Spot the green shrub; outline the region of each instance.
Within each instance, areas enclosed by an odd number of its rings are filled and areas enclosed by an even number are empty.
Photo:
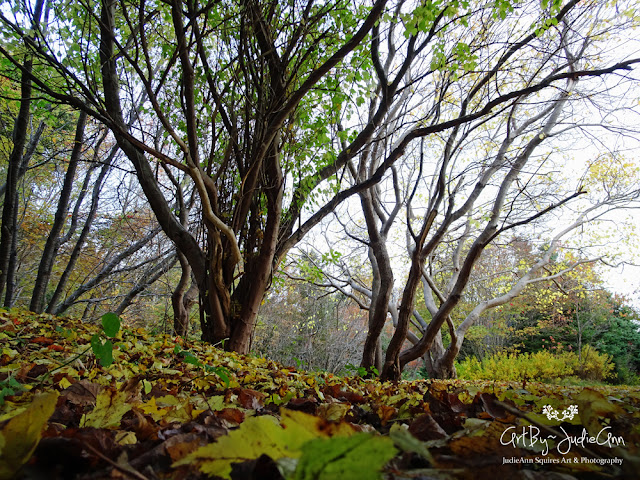
[[[519,381],[527,380],[532,381],[554,381],[573,376],[586,380],[599,381],[609,378],[613,375],[614,366],[609,355],[597,352],[593,347],[588,345],[582,348],[582,360],[573,352],[565,352],[561,354],[553,354],[546,350],[542,350],[534,353],[498,352],[480,361],[474,357],[469,357],[456,365],[458,377],[462,379],[475,380]]]

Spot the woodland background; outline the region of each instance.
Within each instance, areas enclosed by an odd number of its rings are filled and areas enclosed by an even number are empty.
[[[484,2],[288,2],[105,2],[3,2],[1,12],[3,45],[0,49],[0,152],[2,220],[0,292],[5,308],[21,307],[92,322],[113,311],[128,325],[204,340],[230,350],[260,355],[310,370],[401,378],[494,378],[504,371],[514,380],[637,383],[640,364],[638,313],[630,302],[604,287],[603,267],[635,261],[637,238],[630,210],[638,207],[638,144],[637,13],[634,4],[568,1]]]

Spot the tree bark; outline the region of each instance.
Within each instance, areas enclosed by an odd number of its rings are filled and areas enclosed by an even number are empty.
[[[173,325],[174,335],[178,336],[185,337],[187,333],[189,320],[189,304],[186,296],[188,283],[191,278],[191,269],[185,256],[178,252],[177,254],[181,269],[181,277],[172,295],[171,300],[173,309],[174,321]]]
[[[42,254],[40,263],[32,294],[31,302],[29,307],[33,312],[40,313],[44,310],[46,290],[49,282],[54,262],[61,242],[60,235],[66,220],[77,167],[82,152],[84,132],[87,116],[86,112],[80,112],[77,123],[73,148],[69,162],[53,223]]]
[[[368,331],[364,346],[361,364],[368,372],[371,367],[375,367],[379,373],[382,369],[382,351],[380,336],[386,323],[393,286],[394,279],[389,256],[386,246],[386,236],[378,230],[374,216],[371,190],[361,193],[361,200],[369,234],[369,255],[374,274],[373,279],[371,304],[369,308]]]
[[[13,299],[15,258],[16,246],[14,241],[16,237],[18,209],[18,181],[20,166],[22,162],[28,129],[31,99],[31,81],[30,76],[32,68],[32,60],[27,60],[24,64],[21,85],[21,99],[19,111],[14,124],[13,145],[8,164],[5,196],[2,214],[2,223],[0,231],[0,296],[5,293],[4,306],[10,306]]]

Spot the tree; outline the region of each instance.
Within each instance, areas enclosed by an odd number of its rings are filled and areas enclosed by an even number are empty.
[[[53,263],[61,243],[60,235],[66,219],[69,207],[70,199],[77,168],[80,158],[87,115],[82,111],[78,118],[74,144],[57,208],[54,221],[46,242],[39,267],[31,299],[30,308],[33,312],[41,313],[44,308],[46,290],[53,267]]]
[[[96,5],[51,3],[53,21],[45,29],[36,29],[32,40],[25,33],[32,12],[22,11],[11,19],[1,16],[7,38],[26,38],[30,55],[53,70],[51,75],[28,74],[39,93],[83,111],[108,126],[134,168],[143,191],[164,232],[184,257],[198,286],[201,300],[203,339],[216,343],[228,337],[227,348],[246,353],[259,307],[277,264],[296,243],[345,199],[378,183],[416,139],[452,130],[511,107],[519,100],[570,79],[601,75],[630,67],[636,60],[608,64],[599,68],[571,68],[534,77],[531,82],[513,81],[491,87],[509,63],[546,30],[576,8],[577,1],[545,8],[535,30],[497,52],[494,40],[476,33],[481,41],[471,48],[462,36],[451,46],[445,41],[451,32],[483,32],[486,24],[500,24],[515,8],[505,1],[471,6],[457,1],[444,5],[427,2],[416,8],[402,1],[392,4],[378,0],[369,7],[342,1],[304,3],[250,0],[239,2],[147,2],[135,4],[105,0]],[[451,101],[459,71],[474,72],[480,60],[483,68],[466,102],[456,115],[443,115],[441,107]],[[380,156],[370,156],[401,112],[403,135]],[[165,178],[172,175],[195,200],[188,213],[188,226],[179,216],[177,187]],[[430,99],[432,108],[423,111],[411,94],[432,83],[438,87]],[[413,310],[410,296],[401,304],[399,329],[403,331],[406,315]],[[367,97],[372,101],[361,123],[347,114],[359,114]],[[345,170],[364,173],[349,184],[343,181]],[[0,47],[0,53],[19,67],[20,63],[10,51]],[[383,315],[376,314],[369,320],[375,332]],[[125,112],[137,120],[131,126],[124,123]],[[135,110],[140,95],[146,98],[142,108]]]
[[[58,101],[71,104],[109,126],[122,149],[133,164],[145,194],[163,228],[186,259],[197,282],[204,307],[203,339],[215,342],[230,337],[229,348],[245,352],[258,308],[270,279],[277,248],[290,235],[310,190],[337,170],[337,165],[315,165],[306,159],[307,151],[296,154],[308,171],[299,170],[295,198],[283,220],[282,205],[286,175],[293,171],[294,146],[285,147],[296,115],[308,114],[315,108],[312,102],[330,97],[321,93],[301,104],[315,87],[319,93],[329,85],[318,85],[336,65],[360,45],[382,13],[384,2],[379,0],[371,9],[351,7],[348,2],[333,2],[319,7],[310,2],[305,6],[253,2],[233,3],[212,3],[198,7],[193,3],[127,5],[105,0],[94,12],[87,6],[73,7],[70,18],[62,4],[51,5],[57,20],[69,19],[75,28],[37,30],[38,40],[27,44],[39,60],[53,68],[71,87],[66,89],[40,78],[35,80],[40,90]],[[202,243],[183,225],[171,207],[145,153],[155,157],[160,163],[190,180],[189,188],[197,191]],[[128,95],[142,89],[148,100],[146,107],[162,122],[147,129],[148,114],[132,129],[123,122],[123,108],[128,108]],[[4,26],[20,35],[31,12],[25,11],[12,22],[3,16]],[[61,41],[64,60],[58,60],[58,52],[49,48],[54,38]],[[168,21],[167,27],[156,26],[158,17]],[[354,146],[362,145],[370,134],[364,134]],[[122,46],[117,39],[130,39]],[[14,60],[8,51],[2,53]]]
[[[20,106],[18,114],[15,120],[12,138],[13,146],[8,163],[4,200],[2,214],[2,223],[0,231],[0,294],[5,293],[4,306],[11,306],[13,302],[17,251],[18,186],[19,174],[26,168],[31,148],[24,149],[27,144],[28,125],[31,113],[31,92],[32,84],[31,75],[33,66],[31,57],[27,53],[21,66],[22,71],[20,77]],[[35,30],[39,29],[44,4],[44,0],[38,0],[35,4],[31,19],[31,27]],[[29,147],[35,143],[39,135],[35,132],[32,136]]]
[[[85,112],[75,112],[64,106],[55,107],[40,100],[30,102],[27,123],[32,126],[18,168],[14,196],[15,229],[12,235],[12,286],[5,305],[27,306],[39,313],[46,309],[51,312],[62,313],[73,307],[73,312],[84,317],[97,310],[103,312],[114,309],[120,313],[129,306],[135,297],[166,273],[175,262],[175,254],[155,253],[149,249],[149,242],[156,245],[159,230],[151,215],[144,215],[146,208],[135,200],[137,193],[128,186],[122,189],[129,174],[123,172],[118,148],[112,144],[107,130],[94,122],[87,123]],[[11,140],[25,103],[20,98],[20,88],[3,80],[4,98],[2,124],[3,150],[0,164],[8,170],[17,150]],[[133,250],[129,244],[136,243],[138,235],[145,237],[147,225],[155,233]],[[128,292],[120,291],[143,269],[142,276]],[[116,196],[109,195],[103,186],[119,184]],[[114,211],[116,203],[122,205],[122,211]],[[139,250],[146,245],[143,260]]]
[[[592,162],[585,175],[567,189],[552,180],[556,167],[547,144],[559,141],[571,131],[585,131],[591,122],[572,119],[585,99],[591,102],[596,94],[588,77],[604,76],[605,70],[581,68],[595,61],[590,46],[599,33],[614,33],[609,17],[617,13],[578,7],[569,2],[547,24],[555,25],[546,32],[521,30],[513,23],[507,48],[497,54],[499,70],[487,65],[474,65],[473,69],[454,67],[443,81],[447,88],[461,92],[460,100],[449,98],[446,104],[435,93],[433,110],[444,116],[459,118],[480,101],[475,96],[499,95],[499,91],[521,85],[538,85],[540,89],[522,91],[493,115],[480,117],[472,122],[454,126],[440,137],[425,140],[413,155],[411,187],[403,186],[396,171],[387,177],[388,190],[396,194],[381,195],[379,186],[367,192],[375,205],[363,204],[370,261],[373,274],[372,287],[368,289],[370,315],[384,322],[388,313],[398,309],[397,327],[386,356],[382,377],[395,380],[408,362],[425,355],[430,376],[455,377],[453,364],[469,329],[486,311],[508,303],[531,284],[551,281],[585,262],[596,261],[597,257],[572,261],[561,253],[562,242],[577,229],[610,211],[637,200],[638,188],[627,180],[633,175],[623,169],[609,170],[607,186],[599,188],[601,181],[592,176],[596,164],[616,166],[614,158]],[[462,315],[460,306],[484,249],[507,232],[529,234],[534,227],[539,229],[543,218],[572,204],[581,209],[561,228],[550,234],[543,249],[527,263],[515,258],[513,275],[498,293],[480,299]],[[379,278],[390,278],[378,265],[389,265],[388,249],[379,247],[389,228],[387,220],[393,220],[402,201],[406,204],[406,230],[410,260],[410,268],[399,305],[390,301],[388,293],[377,293]],[[476,38],[464,32],[467,47],[475,53],[487,48],[486,37],[493,39],[489,23]],[[451,30],[443,51],[444,61],[453,64],[461,44]],[[430,322],[424,323],[416,311],[417,289],[421,285]],[[365,349],[362,366],[370,366],[374,357],[375,336]],[[388,144],[401,144],[407,133],[402,130],[384,137]],[[420,338],[403,351],[403,345],[411,334],[410,323],[415,325]],[[541,88],[553,84],[559,72],[568,72],[564,85],[558,84],[546,93]],[[450,338],[448,346],[443,344],[441,331],[445,324]],[[343,284],[362,292],[348,274]],[[579,198],[591,189],[590,204],[580,203]],[[626,125],[607,125],[607,129],[623,133]],[[618,27],[626,27],[624,19]]]

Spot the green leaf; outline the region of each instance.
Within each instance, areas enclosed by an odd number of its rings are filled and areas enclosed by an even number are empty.
[[[4,405],[5,400],[4,400],[6,396],[8,396],[15,395],[16,391],[12,388],[8,387],[3,387],[0,391],[0,406]]]
[[[190,364],[198,366],[200,366],[203,364],[198,360],[199,359],[189,352],[185,352],[183,353],[184,357],[184,362]]]
[[[93,353],[100,362],[100,363],[104,368],[112,364],[114,360],[113,357],[113,345],[110,340],[106,340],[104,344],[102,342],[98,334],[94,334],[90,342]]]
[[[106,336],[111,337],[115,337],[119,331],[121,325],[119,317],[115,314],[110,312],[105,314],[101,317],[103,329]]]
[[[380,472],[383,466],[396,455],[397,451],[388,437],[375,436],[368,433],[359,433],[349,437],[335,437],[327,439],[322,438],[309,441],[302,448],[303,454],[299,461],[293,479],[298,480],[330,480],[334,479],[349,480],[375,480],[381,478]]]
[[[102,355],[99,357],[100,363],[103,367],[107,367],[114,362],[113,355],[113,345],[111,341],[107,340],[103,346]]]
[[[216,367],[206,366],[208,371],[210,371],[218,375],[228,389],[230,382],[229,372],[226,368],[222,367]]]
[[[97,358],[101,358],[103,350],[103,344],[98,334],[94,334],[91,338],[90,343],[92,350],[94,354]]]

